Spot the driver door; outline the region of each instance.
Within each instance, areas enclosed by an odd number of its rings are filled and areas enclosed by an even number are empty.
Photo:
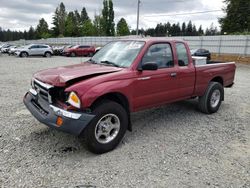
[[[133,87],[133,93],[134,107],[135,111],[157,106],[170,102],[176,99],[177,94],[178,90],[178,81],[176,77],[177,73],[176,72],[177,69],[174,65],[174,60],[171,45],[168,43],[157,43],[150,46],[148,50],[145,54],[143,58],[141,63],[143,64],[151,62],[157,63],[158,67],[158,70],[154,70],[150,71],[146,70],[138,71],[137,73],[137,77],[134,82]]]

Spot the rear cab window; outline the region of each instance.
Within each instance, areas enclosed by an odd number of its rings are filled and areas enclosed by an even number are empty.
[[[157,64],[159,69],[166,68],[174,67],[173,55],[171,45],[168,43],[157,43],[159,44],[154,44],[150,46],[148,50],[145,54],[142,60],[142,64],[148,63],[150,62],[154,62]]]
[[[176,45],[176,51],[178,60],[178,64],[180,67],[184,67],[189,65],[189,58],[185,44],[181,42],[177,42],[175,43]]]

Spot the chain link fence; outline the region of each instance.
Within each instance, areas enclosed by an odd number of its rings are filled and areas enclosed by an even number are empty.
[[[250,56],[250,35],[224,35],[220,36],[194,36],[172,37],[166,37],[169,39],[174,39],[187,41],[191,49],[195,49],[202,48],[208,49],[210,52],[220,54],[235,54],[239,55]],[[58,45],[79,45],[77,44],[86,45],[103,46],[109,42],[117,40],[122,39],[136,38],[136,36],[127,36],[125,37],[74,37],[56,38],[52,38],[36,40],[22,40],[16,41],[13,43],[21,45],[37,43],[41,44]]]

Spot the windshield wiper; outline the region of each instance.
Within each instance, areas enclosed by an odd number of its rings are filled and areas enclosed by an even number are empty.
[[[111,65],[117,67],[122,67],[112,62],[105,60],[106,61],[102,61],[99,63],[104,64]]]

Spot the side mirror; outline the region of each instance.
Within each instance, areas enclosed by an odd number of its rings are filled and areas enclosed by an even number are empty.
[[[143,64],[141,68],[141,70],[152,70],[153,71],[158,69],[158,65],[154,62],[147,62]]]

